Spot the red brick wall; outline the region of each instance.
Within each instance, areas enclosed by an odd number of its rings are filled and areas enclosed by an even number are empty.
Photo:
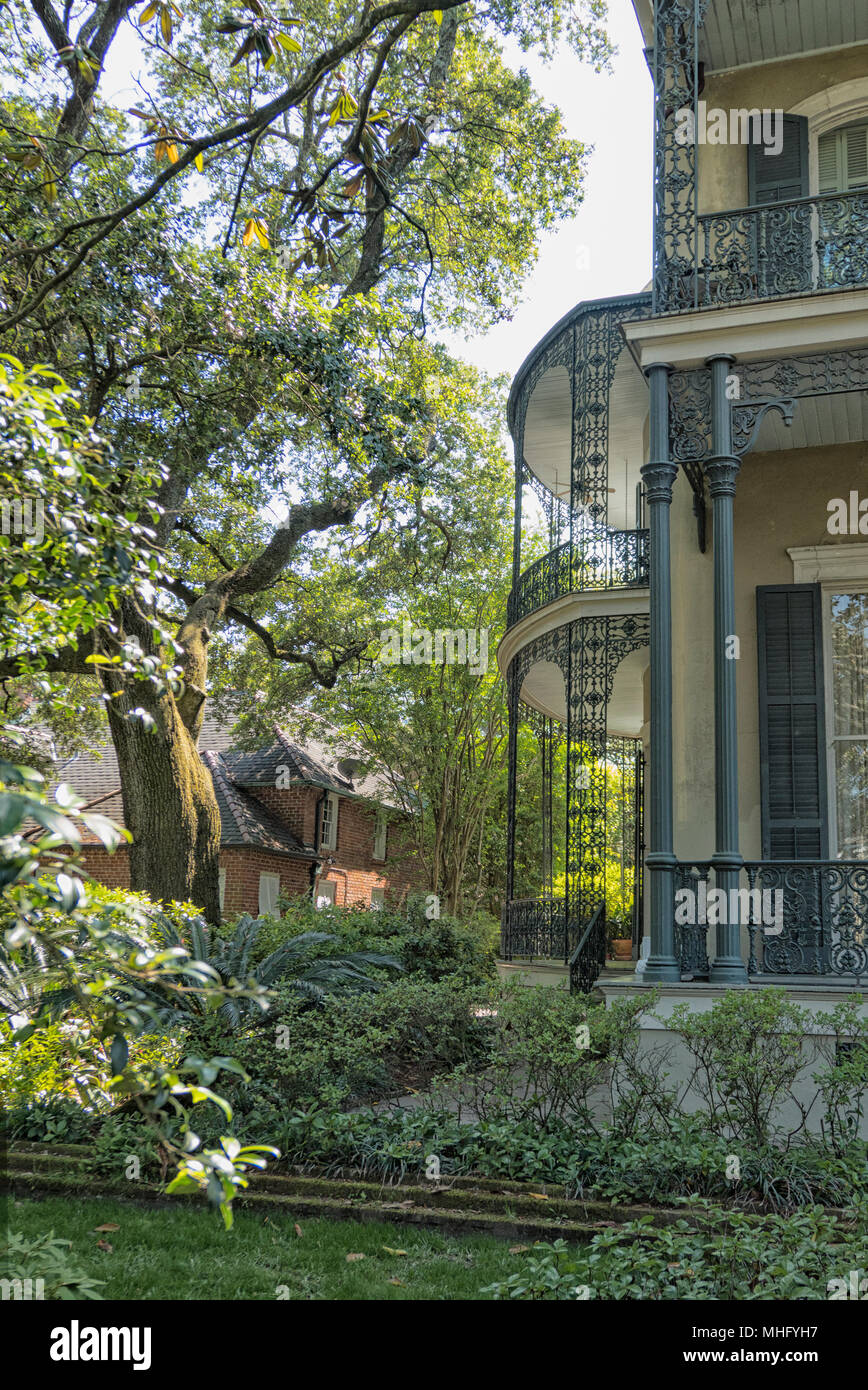
[[[334,860],[333,865],[324,865],[318,879],[335,881],[337,906],[370,905],[372,888],[384,887],[387,904],[400,905],[410,891],[424,887],[424,876],[409,847],[410,839],[406,825],[396,822],[389,824],[386,861],[374,860],[373,851],[376,809],[351,799],[339,798],[337,848],[323,855]],[[260,872],[279,873],[281,892],[287,896],[307,896],[310,892],[310,862],[258,849],[234,847],[221,849],[219,866],[227,871],[223,915],[230,916],[240,912],[258,913]],[[307,787],[286,788],[265,787],[256,789],[256,797],[306,845],[312,844],[319,789]],[[129,866],[125,845],[111,855],[100,846],[85,846],[82,857],[85,866],[97,881],[111,887],[129,887]]]
[[[84,867],[99,883],[111,888],[129,888],[130,880],[128,854],[126,845],[122,845],[113,854],[100,846],[85,845],[80,856]]]
[[[282,855],[261,850],[237,847],[221,849],[220,866],[226,873],[223,913],[226,918],[245,911],[256,917],[259,907],[259,877],[262,872],[280,874],[280,892],[287,896],[302,896],[310,894],[310,864],[306,861],[291,859]]]

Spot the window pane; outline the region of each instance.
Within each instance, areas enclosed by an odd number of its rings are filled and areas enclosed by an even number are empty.
[[[832,625],[832,679],[833,683],[835,736],[868,734],[868,593],[834,594],[831,603]]]
[[[836,780],[838,857],[842,859],[862,859],[868,857],[868,739],[850,742],[839,742],[836,747]]]

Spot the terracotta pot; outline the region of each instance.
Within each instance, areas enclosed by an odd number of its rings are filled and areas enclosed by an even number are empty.
[[[632,957],[632,940],[629,936],[624,938],[615,938],[612,943],[613,956],[617,960],[630,960]]]

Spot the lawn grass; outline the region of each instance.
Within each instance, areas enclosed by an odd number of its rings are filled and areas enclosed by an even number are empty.
[[[378,1223],[301,1219],[299,1236],[292,1216],[236,1212],[233,1228],[227,1233],[218,1214],[178,1203],[177,1207],[146,1209],[114,1200],[50,1198],[15,1201],[9,1208],[9,1227],[31,1237],[52,1230],[56,1236],[72,1241],[71,1257],[89,1276],[106,1282],[100,1292],[105,1299],[138,1300],[274,1300],[281,1285],[283,1299],[388,1301],[478,1299],[480,1288],[520,1269],[522,1255],[510,1255],[508,1243],[484,1235],[453,1238],[420,1228]],[[117,1231],[97,1233],[94,1227],[116,1222]],[[112,1244],[110,1253],[96,1248],[99,1239]],[[348,1253],[364,1254],[364,1260],[347,1261]],[[390,1254],[382,1247],[405,1251],[405,1255]]]

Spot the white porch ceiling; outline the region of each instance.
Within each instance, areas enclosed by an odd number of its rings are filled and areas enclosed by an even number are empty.
[[[790,56],[821,51],[868,41],[868,7],[863,0],[709,0],[705,21],[699,36],[699,56],[709,72],[771,62]],[[633,0],[646,46],[653,46],[653,0]]]
[[[771,452],[781,450],[840,445],[868,440],[868,392],[862,391],[803,398],[798,401],[792,426],[787,427],[778,412],[769,412],[764,418],[753,452]]]
[[[644,720],[643,675],[649,661],[649,654],[646,648],[628,654],[616,670],[611,699],[607,708],[607,728],[610,736],[639,737]],[[542,712],[565,724],[566,714],[564,680],[559,667],[550,661],[541,661],[532,667],[522,685],[521,698]]]

